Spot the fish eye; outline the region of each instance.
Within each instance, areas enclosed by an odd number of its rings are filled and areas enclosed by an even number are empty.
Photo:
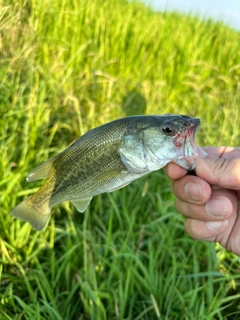
[[[171,124],[164,124],[161,129],[162,129],[162,132],[166,135],[170,136],[174,136],[177,132],[176,128]]]

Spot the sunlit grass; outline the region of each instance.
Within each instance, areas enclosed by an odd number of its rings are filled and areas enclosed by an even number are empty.
[[[96,196],[84,214],[78,214],[68,202],[54,208],[51,220],[43,232],[34,232],[27,223],[13,219],[8,212],[24,198],[36,191],[43,181],[28,184],[25,179],[29,171],[42,161],[57,153],[90,128],[122,116],[137,114],[181,113],[200,117],[202,122],[197,141],[202,145],[239,145],[240,132],[238,121],[240,117],[239,98],[240,60],[239,51],[240,35],[219,23],[166,13],[155,13],[141,5],[124,1],[69,1],[10,1],[0,5],[0,160],[0,319],[203,319],[239,319],[239,258],[217,246],[217,252],[214,244],[194,241],[187,236],[183,227],[183,218],[177,213],[168,181],[162,171],[151,174],[114,193]]]

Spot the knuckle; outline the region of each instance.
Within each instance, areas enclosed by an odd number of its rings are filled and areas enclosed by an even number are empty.
[[[196,223],[194,222],[197,222],[193,219],[189,218],[190,219],[186,219],[184,224],[186,232],[194,239],[198,240],[199,239],[198,228],[196,227]]]
[[[232,184],[237,188],[235,189],[240,189],[240,175],[238,174],[240,170],[240,159],[236,158],[231,159],[222,158],[214,160],[214,163],[213,168],[214,166],[215,179],[217,180],[217,184],[219,184],[223,179],[230,178],[228,179],[232,181]]]

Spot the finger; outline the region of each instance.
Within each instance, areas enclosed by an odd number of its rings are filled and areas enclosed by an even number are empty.
[[[240,148],[228,147],[224,146],[216,147],[212,147],[206,146],[208,147],[202,147],[202,148],[206,153],[215,157],[226,158],[240,158]],[[198,153],[201,158],[201,154],[199,151]],[[203,158],[205,157],[203,153]],[[201,147],[200,148],[201,150]]]
[[[229,222],[228,220],[218,221],[207,221],[207,222],[189,218],[185,220],[185,229],[188,234],[193,238],[197,240],[205,240],[214,242],[218,240],[216,239],[220,237],[227,230],[229,226]]]
[[[223,146],[219,147],[202,147],[197,146],[197,150],[199,157],[203,158],[207,157],[208,153],[211,156],[218,158],[230,159],[231,158],[240,158],[240,148],[227,147]],[[182,177],[187,174],[187,170],[184,169],[180,167],[176,164],[171,162],[164,168],[165,172],[170,179],[178,179]]]
[[[182,177],[187,174],[187,170],[186,170],[182,168],[176,164],[171,162],[172,163],[167,164],[164,168],[164,170],[167,175],[170,179],[178,179]]]
[[[176,197],[184,201],[195,204],[202,204],[207,202],[211,195],[211,188],[209,184],[202,179],[196,176],[187,175],[182,178],[177,180],[172,180],[171,185],[172,190]]]
[[[196,163],[196,175],[200,177],[210,184],[219,186],[225,188],[236,190],[240,190],[240,174],[239,176],[240,168],[240,159],[238,158],[224,159],[226,158],[217,158],[212,156],[208,156],[203,159],[198,156]]]
[[[229,198],[220,196],[213,196],[203,205],[198,205],[186,202],[179,199],[176,200],[176,207],[179,212],[186,217],[204,221],[218,221],[225,220],[230,217],[233,210],[232,202]]]
[[[239,232],[240,228],[240,219],[236,211],[236,215],[232,214],[229,220],[230,224],[229,230],[228,230],[227,234],[225,234],[219,242],[229,250],[233,252],[238,255],[240,255],[240,249],[239,245],[240,241],[240,236]]]

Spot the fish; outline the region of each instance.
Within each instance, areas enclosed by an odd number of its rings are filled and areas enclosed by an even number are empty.
[[[107,192],[112,192],[126,186],[133,181],[151,172],[161,169],[171,161],[188,170],[194,170],[197,156],[196,141],[196,136],[200,123],[200,119],[185,115],[165,114],[163,115],[147,115],[131,116],[119,119],[106,123],[87,132],[63,151],[42,163],[30,172],[25,180],[29,182],[41,179],[47,179],[36,193],[27,198],[11,210],[10,214],[16,218],[29,222],[35,230],[40,231],[45,227],[50,216],[53,207],[65,201],[70,201],[79,212],[84,212],[94,196]]]

